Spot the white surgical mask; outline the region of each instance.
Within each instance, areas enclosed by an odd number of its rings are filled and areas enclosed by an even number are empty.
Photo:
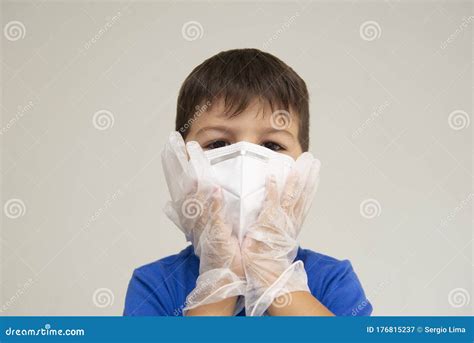
[[[266,180],[270,174],[274,174],[279,191],[283,188],[284,183],[295,161],[292,157],[249,142],[242,141],[234,144],[203,152],[210,162],[211,174],[215,183],[222,187],[224,199],[226,206],[226,219],[233,227],[233,231],[241,243],[245,235],[246,230],[255,222],[261,210],[265,196]]]

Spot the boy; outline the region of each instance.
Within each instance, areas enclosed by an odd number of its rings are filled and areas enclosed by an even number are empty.
[[[252,315],[292,316],[371,315],[372,308],[349,261],[342,261],[299,247],[296,239],[319,179],[319,162],[307,152],[309,145],[309,118],[308,93],[305,82],[288,66],[276,57],[256,49],[238,49],[222,52],[208,59],[193,70],[183,83],[178,98],[176,124],[177,133],[172,134],[163,154],[164,167],[168,174],[168,183],[173,200],[166,213],[184,232],[192,244],[179,253],[135,269],[128,288],[124,314],[132,316],[161,315]],[[250,151],[254,155],[251,161],[253,171],[242,177],[242,181],[257,180],[261,175],[255,170],[272,170],[272,175],[265,175],[265,194],[262,201],[258,201],[259,213],[250,225],[244,225],[245,233],[234,235],[235,217],[227,212],[233,206],[223,192],[226,182],[234,183],[232,174],[219,185],[208,180],[206,170],[214,169],[214,162],[209,162],[212,156],[220,156],[216,161],[230,158],[237,174],[235,155],[242,156]],[[196,216],[181,212],[190,200],[197,201],[199,212]],[[285,176],[275,176],[291,164],[291,171]],[[270,160],[282,167],[272,168],[265,164]],[[240,218],[239,225],[247,219]]]

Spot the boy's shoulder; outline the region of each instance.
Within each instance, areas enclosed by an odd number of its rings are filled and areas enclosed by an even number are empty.
[[[307,249],[300,249],[296,258],[302,260],[308,277],[308,285],[313,295],[318,299],[336,315],[370,315],[372,311],[372,306],[366,297],[362,286],[350,261],[346,259],[342,260]]]
[[[189,270],[190,265],[193,266],[199,265],[199,261],[197,257],[194,253],[192,245],[189,245],[178,253],[164,257],[159,259],[136,268],[134,273],[139,274],[146,275],[150,274],[159,275],[167,272],[168,271],[178,272],[180,270]]]
[[[318,269],[323,268],[329,270],[335,268],[339,269],[343,269],[352,268],[351,262],[347,259],[341,260],[334,257],[317,252],[309,249],[305,249],[300,247],[297,254],[296,260],[301,260],[304,262],[306,271],[309,271],[317,267]]]

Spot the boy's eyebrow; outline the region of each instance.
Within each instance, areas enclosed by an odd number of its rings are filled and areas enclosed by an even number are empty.
[[[201,135],[199,134],[204,134],[208,131],[219,131],[223,133],[229,133],[232,131],[229,127],[221,125],[217,125],[215,126],[209,126],[201,128],[196,132],[196,136]],[[260,131],[261,134],[271,134],[271,133],[275,134],[280,133],[285,135],[292,139],[296,138],[294,134],[286,129],[279,129],[272,127],[267,127],[269,128],[265,128]]]

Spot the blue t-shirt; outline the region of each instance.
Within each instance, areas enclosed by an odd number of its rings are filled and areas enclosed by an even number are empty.
[[[199,259],[194,253],[192,244],[179,253],[164,258],[138,268],[134,272],[129,284],[125,302],[124,316],[182,316],[187,295],[195,288],[197,278],[199,274]],[[316,298],[333,313],[338,316],[366,316],[371,314],[372,306],[365,296],[363,289],[352,267],[350,261],[346,260],[341,261],[334,258],[305,249],[299,248],[296,260],[302,260],[308,277],[308,285],[312,295]],[[245,317],[245,308],[237,315]]]

